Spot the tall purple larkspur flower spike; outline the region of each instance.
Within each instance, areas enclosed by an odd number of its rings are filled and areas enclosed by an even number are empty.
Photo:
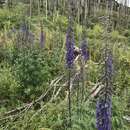
[[[86,40],[83,40],[81,44],[81,53],[84,60],[85,61],[87,61],[89,58],[89,54],[88,45]]]
[[[106,100],[101,100],[97,101],[96,110],[96,126],[98,130],[111,130],[111,99],[108,100],[104,101]]]
[[[69,27],[67,31],[66,38],[66,51],[67,49],[66,58],[66,63],[68,68],[71,68],[73,66],[74,56],[74,36],[73,31],[71,27]]]
[[[103,89],[103,93],[101,97],[100,96],[98,102],[97,100],[96,113],[96,121],[97,129],[100,130],[111,130],[111,113],[112,109],[111,111],[112,105],[112,92],[111,94],[112,87],[112,83],[111,85],[112,81],[113,65],[113,63],[112,56],[110,52],[106,52],[106,54],[105,59],[106,57],[105,66],[105,75],[104,86],[105,88]]]
[[[71,127],[72,126],[71,117],[71,68],[73,67],[74,57],[74,36],[73,31],[70,25],[67,31],[66,38],[66,52],[67,50],[66,55],[66,63],[69,71],[68,72],[68,93],[69,91],[68,98],[68,105],[69,119],[68,127]]]
[[[41,31],[40,36],[40,47],[43,48],[45,43],[45,37],[43,31]]]

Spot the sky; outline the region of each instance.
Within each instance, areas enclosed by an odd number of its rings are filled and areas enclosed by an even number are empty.
[[[121,3],[124,3],[126,1],[124,0],[115,0]],[[127,0],[127,3],[130,8],[130,0]]]

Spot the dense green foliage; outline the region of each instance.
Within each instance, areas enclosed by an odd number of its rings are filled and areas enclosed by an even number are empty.
[[[65,45],[66,31],[68,23],[67,16],[67,10],[61,7],[62,4],[58,6],[58,10],[50,11],[51,4],[47,9],[41,4],[40,10],[43,13],[39,14],[39,10],[36,9],[37,5],[34,0],[32,3],[32,7],[31,14],[29,14],[29,3],[23,0],[23,4],[15,1],[15,4],[10,7],[6,6],[0,9],[0,130],[63,130],[67,129],[68,112],[67,107],[68,109],[66,98],[66,84],[67,74],[65,62]],[[93,87],[98,81],[102,74],[102,64],[104,43],[108,42],[113,53],[114,67],[112,112],[112,130],[129,130],[130,128],[129,123],[123,117],[130,114],[130,75],[130,25],[126,27],[126,25],[118,26],[110,31],[106,32],[106,27],[98,18],[98,16],[106,15],[102,11],[93,16],[88,16],[87,25],[81,25],[81,21],[76,17],[74,23],[75,41],[77,46],[79,47],[82,40],[82,32],[86,36],[89,44],[90,58],[86,65],[85,74],[87,78],[85,82],[86,92],[86,98]],[[80,103],[80,115],[78,115],[79,107],[77,107],[77,102],[76,95],[73,93],[72,112],[72,130],[96,130],[95,108],[96,100],[90,96],[85,103]],[[35,101],[37,99],[48,90],[48,89],[52,84],[53,80],[62,75],[66,76],[61,81],[57,83],[55,88],[46,95],[44,99],[31,106],[20,112],[16,111],[15,116],[13,116],[14,112],[10,117],[6,112],[10,111]],[[29,33],[35,37],[28,37],[26,41],[26,37],[20,32],[21,25],[25,22],[28,26]],[[40,40],[41,22],[43,27],[43,31],[45,35],[45,48],[40,48]],[[59,90],[58,97],[56,94],[55,90]],[[50,102],[50,97],[55,99]],[[62,91],[58,89],[63,86]],[[78,62],[75,66],[78,68]],[[81,119],[78,117],[81,116]]]

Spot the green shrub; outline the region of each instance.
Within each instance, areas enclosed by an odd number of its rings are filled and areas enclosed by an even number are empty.
[[[12,59],[11,63],[13,67],[13,71],[15,76],[21,83],[21,84],[23,87],[21,90],[21,95],[22,97],[26,97],[27,96],[28,98],[33,97],[33,98],[38,96],[39,95],[45,90],[48,83],[49,82],[56,76],[58,75],[62,68],[60,62],[59,63],[59,58],[57,54],[57,51],[50,52],[49,50],[37,48],[18,48],[12,52]],[[24,96],[22,96],[23,95],[24,93]]]
[[[18,94],[17,96],[18,89],[20,88],[20,85],[18,81],[14,76],[12,72],[12,68],[7,64],[5,63],[1,63],[0,66],[0,100],[5,100],[17,98]]]

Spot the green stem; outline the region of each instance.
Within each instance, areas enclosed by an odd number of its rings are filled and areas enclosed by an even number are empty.
[[[69,70],[68,79],[68,93],[69,91],[68,99],[68,103],[69,117],[69,126],[71,129],[72,124],[71,115],[71,87],[70,89],[71,81],[71,70]]]

